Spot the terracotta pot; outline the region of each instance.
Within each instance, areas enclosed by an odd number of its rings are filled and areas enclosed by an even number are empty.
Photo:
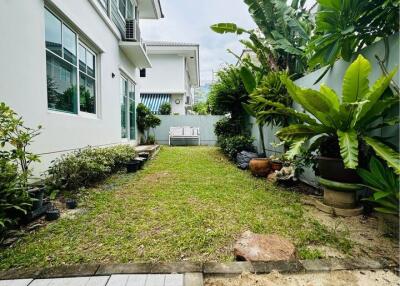
[[[355,170],[351,169],[346,169],[344,165],[343,160],[339,158],[319,157],[318,160],[318,167],[321,177],[328,180],[346,183],[360,183],[361,181],[360,177],[357,174]]]
[[[272,171],[280,171],[283,167],[283,163],[279,161],[272,161],[271,164]]]
[[[250,169],[253,175],[257,177],[266,177],[271,171],[271,160],[267,158],[255,158],[251,160],[249,164]]]

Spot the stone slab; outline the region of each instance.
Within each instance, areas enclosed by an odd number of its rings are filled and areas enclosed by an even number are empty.
[[[17,280],[0,280],[0,286],[28,286],[32,281],[32,279],[21,279]]]
[[[302,271],[304,269],[302,265],[299,261],[272,261],[270,262],[254,262],[252,263],[254,271],[254,273],[260,274],[264,274],[270,273],[275,270],[281,273],[294,273]]]
[[[238,262],[218,263],[210,262],[204,264],[203,271],[204,274],[240,274],[244,272],[254,272],[254,269],[252,263],[248,262]]]
[[[201,273],[186,273],[184,276],[184,286],[203,286],[204,284],[203,274]]]
[[[176,273],[200,272],[202,272],[203,268],[203,267],[202,263],[190,262],[177,262],[175,263],[157,263],[152,265],[151,269],[151,273],[165,274]]]
[[[95,275],[103,275],[122,274],[146,274],[151,273],[152,265],[151,263],[133,263],[131,264],[117,264],[101,265],[96,272]]]
[[[78,265],[60,266],[51,268],[47,268],[43,269],[37,277],[38,278],[52,278],[71,277],[94,276],[96,273],[99,267],[99,265],[94,264],[92,265]]]

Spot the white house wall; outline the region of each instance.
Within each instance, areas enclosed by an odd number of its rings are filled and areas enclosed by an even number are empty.
[[[146,78],[140,78],[141,92],[144,93],[164,93],[168,94],[185,93],[185,70],[184,57],[172,54],[165,54],[159,55],[153,54],[149,54],[149,58],[152,65],[152,68],[146,70]]]
[[[90,40],[104,52],[97,56],[98,65],[97,86],[98,118],[88,118],[78,115],[49,111],[47,105],[46,57],[45,42],[45,28],[44,17],[45,5],[43,0],[16,0],[8,1],[1,0],[0,5],[0,34],[2,38],[0,42],[0,102],[5,102],[24,118],[26,125],[33,127],[39,125],[43,126],[42,134],[36,138],[32,148],[33,152],[41,154],[42,164],[36,168],[36,174],[46,169],[50,161],[64,152],[88,146],[101,146],[129,142],[121,139],[120,114],[120,67],[131,77],[135,79],[136,69],[121,52],[118,45],[119,40],[92,6],[91,1],[71,0],[56,0],[46,2],[63,12],[67,17],[62,20],[70,20],[73,25],[78,27]],[[137,89],[136,101],[139,102],[139,89]],[[111,78],[113,72],[116,78]]]
[[[185,113],[185,99],[183,94],[172,94],[171,97],[171,114],[175,114],[184,115]]]

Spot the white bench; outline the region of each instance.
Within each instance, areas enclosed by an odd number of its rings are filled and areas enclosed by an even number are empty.
[[[169,133],[169,145],[171,145],[171,139],[197,139],[198,141],[198,145],[202,144],[201,143],[200,134],[200,128],[196,127],[190,127],[186,126],[184,127],[171,127]]]

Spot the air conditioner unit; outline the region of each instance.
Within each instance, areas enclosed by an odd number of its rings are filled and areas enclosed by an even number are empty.
[[[138,30],[139,29],[138,24],[139,23],[135,20],[130,20],[126,19],[125,39],[127,41],[138,41],[140,40],[138,36],[140,34]]]

